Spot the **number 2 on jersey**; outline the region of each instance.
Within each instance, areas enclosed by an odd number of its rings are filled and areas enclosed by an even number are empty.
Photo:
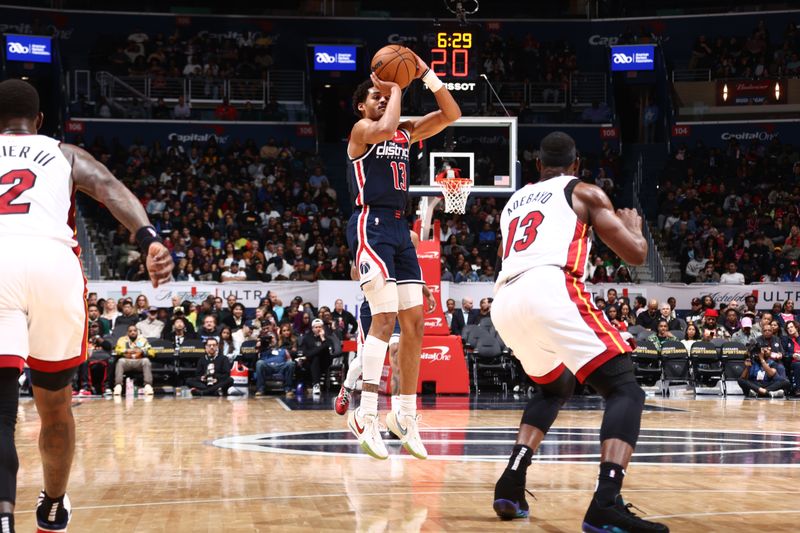
[[[513,244],[514,251],[521,252],[527,249],[536,240],[538,228],[544,219],[544,215],[539,211],[534,211],[529,213],[520,221],[520,217],[516,217],[510,222],[507,241],[503,257],[505,260],[509,255]],[[516,235],[518,229],[522,229],[524,232],[520,238],[515,241]]]
[[[391,161],[390,164],[392,170],[394,182],[394,187],[396,190],[405,191],[407,188],[407,183],[406,164],[402,162]]]
[[[19,169],[8,172],[0,177],[0,185],[12,185],[7,191],[0,196],[0,215],[11,214],[27,214],[30,209],[30,203],[11,203],[15,200],[25,191],[33,187],[36,180],[36,175],[31,171],[27,169]]]

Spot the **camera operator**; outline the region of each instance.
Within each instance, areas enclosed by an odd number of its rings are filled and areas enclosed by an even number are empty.
[[[266,380],[272,375],[279,374],[283,381],[284,391],[288,399],[294,397],[294,377],[295,363],[286,349],[278,346],[275,335],[268,327],[261,328],[261,333],[256,345],[256,349],[259,355],[259,359],[256,363],[256,381],[257,385],[256,396],[263,396],[266,391]]]
[[[319,319],[315,319],[312,323],[311,331],[305,334],[301,341],[299,349],[303,352],[303,356],[307,359],[310,369],[314,395],[322,394],[320,384],[323,373],[330,367],[332,356],[335,350],[335,345],[331,335],[326,334],[323,321]]]
[[[783,355],[781,345],[777,337],[764,335],[757,340],[749,359],[745,360],[745,367],[738,381],[741,388],[746,396],[779,398],[784,397],[790,386],[782,360]]]

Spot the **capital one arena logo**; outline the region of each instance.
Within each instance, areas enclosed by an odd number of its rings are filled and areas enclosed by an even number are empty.
[[[429,347],[424,347],[420,356],[420,360],[441,361],[449,361],[452,357],[450,353],[449,354],[450,348],[447,346],[431,346]]]
[[[439,252],[437,251],[428,251],[426,252],[421,252],[417,254],[418,258],[418,259],[423,260],[423,259],[427,260],[429,259],[438,260],[440,256]]]
[[[424,326],[427,327],[440,327],[442,324],[442,319],[439,317],[433,317],[425,319]]]

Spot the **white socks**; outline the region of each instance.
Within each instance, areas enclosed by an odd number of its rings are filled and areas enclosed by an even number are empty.
[[[369,334],[364,343],[362,351],[362,378],[364,384],[368,384],[379,385],[388,346],[388,342],[383,341]],[[378,397],[378,392],[370,392],[362,391],[360,408],[363,414],[367,414],[377,415]]]

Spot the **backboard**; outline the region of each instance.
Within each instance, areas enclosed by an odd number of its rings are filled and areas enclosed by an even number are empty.
[[[517,117],[462,117],[435,136],[412,145],[410,152],[411,167],[409,193],[413,196],[441,195],[441,189],[435,182],[437,175],[466,178],[473,180],[472,195],[483,196],[509,196],[518,189],[520,177],[517,161]],[[417,117],[402,117],[401,121],[408,120]]]

